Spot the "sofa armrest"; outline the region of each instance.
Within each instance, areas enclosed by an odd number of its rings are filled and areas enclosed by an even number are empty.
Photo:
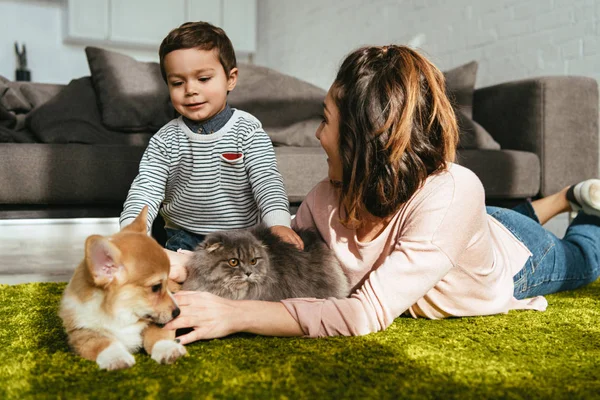
[[[575,76],[552,76],[513,81],[475,90],[473,110],[474,119],[484,127],[504,149],[519,150],[533,152],[539,156],[541,166],[540,195],[546,196],[581,180],[598,176],[598,161],[599,157],[598,136],[599,105],[597,80],[591,78]]]

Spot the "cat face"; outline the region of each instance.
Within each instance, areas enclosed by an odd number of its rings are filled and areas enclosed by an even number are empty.
[[[208,235],[199,248],[205,255],[205,264],[209,270],[204,278],[208,281],[218,282],[231,290],[243,290],[262,283],[266,277],[269,267],[269,258],[264,244],[247,231],[230,231],[225,235],[218,233]]]

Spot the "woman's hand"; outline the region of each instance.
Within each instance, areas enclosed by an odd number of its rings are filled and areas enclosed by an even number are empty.
[[[225,299],[207,292],[183,291],[173,294],[181,312],[179,316],[167,324],[163,328],[170,330],[192,327],[193,331],[179,337],[180,342],[184,345],[198,340],[218,338],[239,332],[248,332],[262,335],[275,336],[300,336],[304,334],[300,326],[287,310],[281,302],[274,302],[247,300],[235,300]]]
[[[302,240],[295,231],[288,227],[281,225],[275,225],[270,228],[271,232],[280,237],[284,241],[294,245],[300,250],[303,250],[304,244]]]
[[[184,282],[187,277],[187,271],[185,267],[186,263],[193,253],[193,252],[186,250],[180,249],[176,252],[166,249],[164,250],[169,258],[171,269],[170,267],[169,279],[174,281],[180,283]]]
[[[202,339],[210,339],[223,337],[239,331],[236,326],[236,322],[240,321],[239,309],[235,307],[235,301],[223,298],[206,292],[182,291],[174,294],[177,303],[181,311],[180,315],[175,319],[165,325],[164,329],[173,330],[184,328],[192,328],[193,331],[179,337],[177,337],[183,345]]]

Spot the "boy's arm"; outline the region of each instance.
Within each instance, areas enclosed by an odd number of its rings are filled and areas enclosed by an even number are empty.
[[[170,156],[165,143],[157,134],[151,140],[141,159],[139,167],[139,172],[131,186],[124,204],[124,208],[119,220],[121,228],[127,225],[139,214],[144,205],[148,205],[148,219],[147,224],[149,233],[153,222],[157,215],[161,204],[164,199],[166,184],[169,172]]]
[[[266,133],[260,128],[245,140],[244,147],[244,155],[246,162],[246,168],[254,196],[258,206],[263,223],[268,227],[279,225],[290,228],[290,222],[289,203],[283,182],[283,178],[277,168],[277,163],[274,150],[270,139]]]

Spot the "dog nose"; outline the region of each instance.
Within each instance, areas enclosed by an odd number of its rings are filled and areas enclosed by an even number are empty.
[[[179,308],[175,308],[172,312],[172,318],[175,318],[180,315],[180,310]]]

